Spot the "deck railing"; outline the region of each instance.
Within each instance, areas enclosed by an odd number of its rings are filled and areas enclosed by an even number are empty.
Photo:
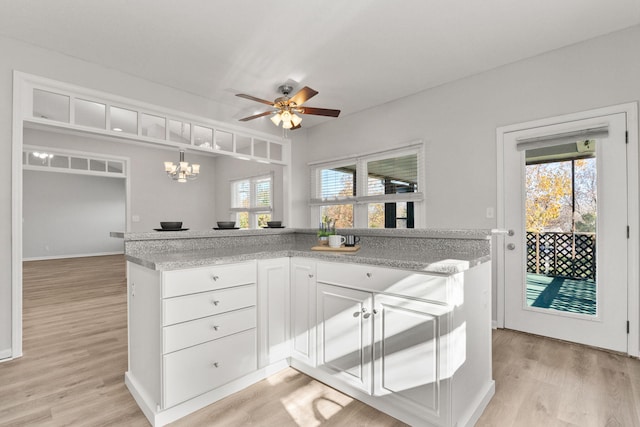
[[[527,232],[527,272],[552,276],[595,280],[596,274],[596,233],[531,232]]]

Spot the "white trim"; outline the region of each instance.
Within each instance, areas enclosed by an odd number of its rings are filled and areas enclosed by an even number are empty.
[[[412,140],[412,141],[387,148],[383,150],[377,150],[358,153],[352,155],[332,158],[321,160],[308,162],[307,166],[321,166],[324,164],[332,164],[343,161],[347,162],[350,160],[354,161],[361,157],[365,157],[374,156],[378,154],[383,155],[389,152],[400,152],[404,149],[409,150],[413,148],[420,148],[424,149],[426,144],[423,140]]]
[[[76,258],[93,257],[102,256],[119,255],[123,255],[125,251],[116,251],[112,252],[105,252],[82,254],[75,254],[63,255],[51,256],[33,257],[23,258],[23,261],[37,261],[44,260],[63,259]]]
[[[23,87],[29,89],[29,95],[35,89],[41,90],[69,97],[70,118],[68,123],[33,116],[32,99],[24,107],[32,107],[18,110],[25,122],[100,135],[113,136],[127,140],[143,141],[154,145],[176,147],[201,152],[236,157],[244,157],[254,161],[265,160],[271,163],[283,164],[284,162],[266,157],[258,157],[235,152],[235,141],[237,136],[250,137],[253,151],[253,145],[256,140],[262,140],[267,142],[267,156],[269,156],[271,143],[278,144],[284,147],[290,144],[290,140],[267,133],[251,130],[243,127],[189,114],[175,110],[124,97],[21,72],[14,70],[14,78],[18,78],[22,83]],[[142,122],[141,118],[143,114],[161,117],[165,119],[165,136],[168,132],[170,120],[185,122],[190,124],[190,144],[142,135]],[[87,100],[105,105],[105,129],[95,128],[74,123],[75,99]],[[232,134],[232,151],[196,146],[194,139],[194,130],[196,126],[212,130],[212,139],[218,131]],[[137,134],[112,131],[110,124],[110,106],[136,111],[137,119]]]
[[[627,337],[627,351],[630,356],[640,357],[640,269],[639,265],[640,249],[640,201],[638,196],[640,187],[638,136],[638,102],[633,102],[581,112],[500,127],[496,131],[497,161],[497,229],[505,229],[504,198],[504,137],[507,133],[566,123],[574,121],[594,118],[621,113],[626,114],[628,136],[627,155],[628,183],[627,193],[628,207],[628,219],[631,232],[628,241],[627,302],[628,318],[630,322],[630,332]],[[505,301],[504,266],[504,238],[501,234],[496,236],[495,253],[497,288],[497,316],[496,323],[497,327],[504,327]]]
[[[353,228],[368,228],[368,215],[365,206],[370,203],[401,202],[414,202],[414,228],[420,228],[424,226],[424,206],[426,182],[426,153],[426,143],[421,140],[413,141],[409,144],[371,152],[343,157],[332,160],[313,161],[308,163],[310,180],[309,184],[310,192],[310,197],[308,201],[310,224],[317,224],[321,223],[320,210],[321,206],[348,205],[353,205]],[[409,155],[417,155],[417,178],[418,192],[412,193],[399,193],[391,195],[381,195],[371,196],[365,195],[367,191],[367,162],[372,161]],[[356,182],[355,194],[361,195],[328,199],[317,198],[321,190],[321,180],[320,176],[322,169],[343,167],[346,166],[355,166]]]
[[[0,363],[8,361],[13,360],[12,356],[12,352],[11,349],[7,349],[3,350],[0,350]]]
[[[94,160],[107,162],[112,161],[121,163],[123,167],[122,172],[114,172],[104,171],[96,171],[88,169],[75,169],[70,167],[56,167],[50,166],[50,162],[46,165],[41,166],[39,165],[23,164],[23,170],[27,170],[51,172],[72,174],[98,176],[105,177],[127,179],[129,158],[116,156],[105,155],[97,153],[78,151],[48,147],[23,144],[23,153],[36,150],[48,152],[50,154],[87,159],[88,163],[88,168],[90,160]]]
[[[14,71],[13,94],[12,152],[12,263],[11,267],[12,277],[12,358],[22,357],[22,247],[22,184],[22,163],[23,127],[22,112],[22,102],[24,98],[23,89],[23,76],[18,72]]]

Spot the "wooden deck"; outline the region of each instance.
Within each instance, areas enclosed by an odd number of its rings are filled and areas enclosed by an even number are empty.
[[[597,305],[596,281],[589,279],[575,279],[527,273],[527,302],[529,306],[549,309],[567,312],[591,315],[596,315]]]

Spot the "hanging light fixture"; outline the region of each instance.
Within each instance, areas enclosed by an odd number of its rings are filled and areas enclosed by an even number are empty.
[[[176,164],[172,162],[164,162],[165,170],[168,177],[175,181],[183,183],[188,181],[186,180],[195,180],[200,172],[200,164],[195,164],[189,165],[189,163],[184,160],[184,150],[179,150],[179,162],[180,163]]]

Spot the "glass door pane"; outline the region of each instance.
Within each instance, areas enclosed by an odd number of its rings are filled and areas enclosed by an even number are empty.
[[[590,316],[597,316],[596,267],[597,172],[595,141],[580,141],[580,142],[535,149],[526,151],[526,181],[525,216],[527,249],[526,254],[526,300],[529,307],[539,308]]]

